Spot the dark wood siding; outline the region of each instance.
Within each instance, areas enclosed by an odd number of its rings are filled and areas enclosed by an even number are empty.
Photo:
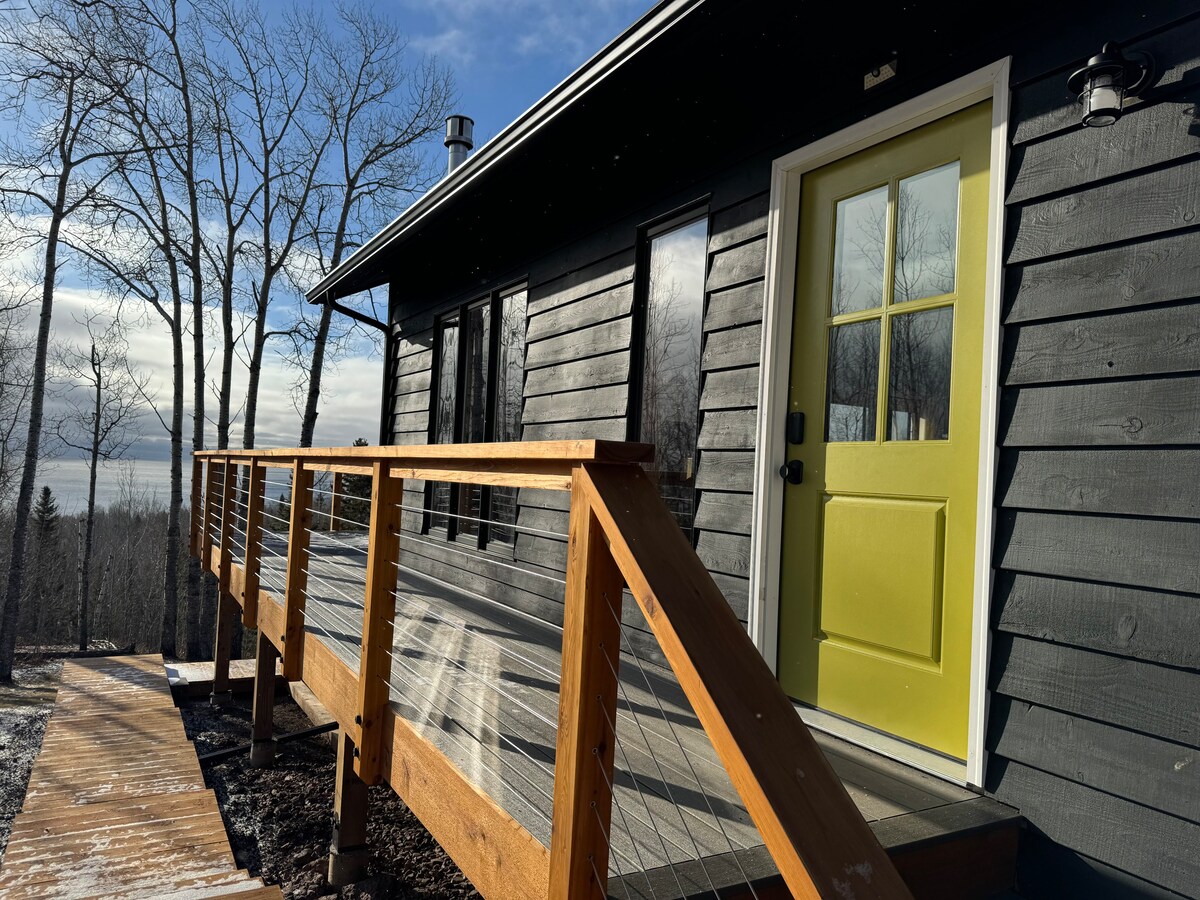
[[[696,546],[741,621],[747,618],[752,479],[766,245],[767,196],[766,192],[710,210],[700,404],[701,422],[697,476]],[[587,251],[571,248],[530,266],[522,433],[525,440],[572,438],[625,439],[627,432],[637,228],[632,223],[622,241],[606,240],[604,256],[561,273],[562,259],[579,260]],[[403,551],[407,565],[554,623],[561,623],[569,497],[556,491],[522,490],[518,502],[518,531],[514,545],[483,553],[420,533],[420,515],[406,512]],[[393,443],[426,443],[428,436],[435,317],[439,311],[470,298],[463,295],[433,308],[415,303],[409,316],[402,302],[392,314],[397,331],[392,354],[391,431]],[[406,483],[406,504],[416,510],[423,504],[423,482]],[[655,655],[649,635],[634,635],[640,651]],[[626,598],[626,620],[641,625],[640,615]]]
[[[987,784],[997,798],[1019,807],[1033,827],[1020,874],[1029,896],[1196,896],[1200,888],[1200,443],[1200,171],[1195,115],[1200,90],[1194,83],[1200,21],[1192,19],[1133,44],[1153,52],[1165,71],[1154,94],[1133,105],[1118,124],[1098,131],[1081,127],[1061,69],[1016,87],[1007,204],[1005,293],[993,626]]]

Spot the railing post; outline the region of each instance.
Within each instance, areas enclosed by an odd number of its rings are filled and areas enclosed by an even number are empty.
[[[233,597],[223,590],[218,593],[218,603],[214,649],[214,668],[210,704],[216,706],[226,705],[232,701],[232,694],[230,680],[230,661],[235,618],[238,612],[238,606]]]
[[[219,596],[227,595],[229,587],[233,525],[233,516],[232,511],[237,469],[227,458],[222,464],[222,475],[220,499],[221,523],[219,538],[219,554],[218,573]]]
[[[204,507],[200,552],[201,567],[203,571],[211,571],[211,556],[213,544],[212,528],[214,509],[216,502],[215,498],[214,475],[218,464],[213,458],[207,458],[205,462],[206,476],[204,486]]]
[[[382,776],[383,736],[383,714],[388,702],[396,586],[403,493],[403,479],[391,476],[388,463],[377,460],[373,465],[364,616],[360,658],[357,755],[354,767],[358,777],[368,784],[377,783]]]
[[[303,459],[297,458],[293,465],[287,563],[285,587],[285,626],[283,660],[283,674],[288,681],[300,680],[303,666],[304,618],[309,550],[309,527],[311,523],[310,507],[312,503],[313,470],[304,468]]]
[[[229,593],[230,573],[232,561],[233,512],[237,469],[226,457],[222,467],[221,508],[221,529],[219,539],[218,586],[216,631],[214,641],[214,670],[210,701],[212,705],[224,705],[232,700],[229,673],[234,617],[237,610],[237,602]]]
[[[616,721],[617,675],[620,644],[620,619],[623,581],[581,485],[578,467],[572,483],[553,809],[549,898],[606,898],[612,797],[611,792],[615,736],[609,723]]]
[[[353,765],[355,745],[345,730],[338,732],[334,792],[334,822],[327,867],[327,880],[332,886],[341,887],[361,880],[366,876],[370,855],[367,843],[368,794],[367,785],[355,774]]]
[[[343,489],[343,473],[339,472],[333,473],[330,506],[330,514],[328,530],[332,532],[340,530],[340,520],[342,504],[341,500],[341,496]]]
[[[260,579],[261,544],[261,529],[263,520],[265,471],[252,456],[249,462],[247,484],[246,544],[244,558],[244,576],[242,603],[243,625],[248,628],[258,628],[257,617]]]
[[[201,539],[203,524],[202,493],[204,470],[204,462],[202,458],[193,455],[192,460],[191,505],[189,544],[189,553],[199,560],[201,548]]]
[[[252,739],[250,755],[250,764],[255,767],[266,767],[273,763],[276,751],[276,742],[273,737],[273,713],[276,678],[276,663],[278,652],[268,636],[260,629],[257,636],[255,676],[252,715]]]

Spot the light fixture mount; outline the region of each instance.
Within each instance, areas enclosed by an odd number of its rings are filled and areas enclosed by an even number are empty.
[[[1068,90],[1075,94],[1084,108],[1081,124],[1092,127],[1102,127],[1115,123],[1121,116],[1125,98],[1138,95],[1152,82],[1154,75],[1153,58],[1146,52],[1132,51],[1127,55],[1116,42],[1108,42],[1103,45],[1101,52],[1091,58],[1085,66],[1071,74],[1067,82]]]

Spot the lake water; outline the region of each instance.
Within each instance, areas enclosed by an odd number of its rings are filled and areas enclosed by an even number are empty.
[[[170,462],[160,460],[126,460],[120,462],[101,465],[97,480],[97,505],[103,507],[113,504],[120,498],[122,481],[131,481],[127,473],[123,479],[122,472],[132,472],[132,488],[139,496],[166,506],[170,495]],[[86,508],[89,472],[85,461],[77,459],[56,459],[43,462],[38,468],[35,492],[40,492],[42,485],[49,485],[56,499],[61,512],[68,515],[83,512]],[[185,459],[183,492],[186,504],[190,489],[190,459]]]

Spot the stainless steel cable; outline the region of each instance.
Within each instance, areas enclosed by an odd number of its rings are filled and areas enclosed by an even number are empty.
[[[487,557],[489,564],[514,571],[526,575],[530,575],[547,580],[565,587],[565,580],[557,577],[548,575],[534,570],[505,563],[491,557]],[[408,542],[422,544],[450,550],[478,560],[477,551],[473,553],[454,546],[450,543],[435,543],[412,536],[408,536]]]
[[[568,535],[564,533],[553,532],[515,524],[494,519],[488,519],[476,516],[467,516],[439,510],[427,510],[423,508],[399,504],[399,509],[423,515],[427,513],[441,517],[446,517],[469,521],[473,523],[495,525],[514,531],[564,540],[569,540]]]
[[[674,729],[674,725],[669,718],[632,644],[625,632],[625,627],[609,603],[610,611],[616,619],[621,638],[627,649],[628,655],[632,657],[661,716],[670,730],[675,743],[688,766],[709,811],[728,847],[741,876],[750,890],[752,896],[757,900],[757,894],[742,866],[733,843],[729,837],[720,818],[715,811],[707,791],[692,765],[690,757]],[[671,795],[670,786],[664,779],[664,786],[671,801],[676,807],[682,823],[684,819],[682,808]],[[701,855],[699,860],[706,877],[715,894],[717,894]],[[653,748],[646,742],[653,758]],[[635,711],[634,719],[639,720]],[[693,836],[688,828],[689,837]]]
[[[465,749],[468,755],[478,760],[481,767],[487,770],[500,785],[506,783],[503,775],[483,763],[480,757],[473,755],[475,746],[484,747],[488,746],[475,739],[471,739],[471,743],[467,743],[469,732],[460,722],[445,709],[438,706],[429,698],[428,710],[425,714],[426,723],[456,741],[459,747]],[[520,800],[537,815],[552,825],[552,815],[535,804],[521,792],[514,790],[511,794]],[[452,722],[460,729],[461,733],[448,730],[438,725],[434,718],[435,712],[445,721]],[[496,755],[492,748],[486,748],[500,760],[501,764],[517,771],[511,763]],[[390,691],[392,684],[388,679],[386,683]]]

